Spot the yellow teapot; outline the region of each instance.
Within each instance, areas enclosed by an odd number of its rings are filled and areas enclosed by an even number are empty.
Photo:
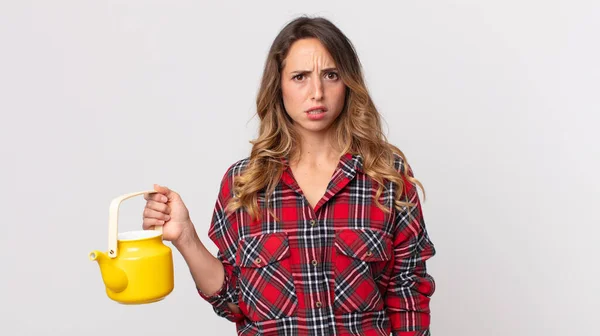
[[[121,202],[130,198],[147,193],[157,193],[153,190],[132,193],[120,196],[111,201],[109,213],[108,253],[101,252],[96,250],[89,253],[89,257],[93,262],[97,260],[108,297],[113,300],[123,304],[142,304],[156,302],[161,300],[171,293],[174,287],[174,278],[172,252],[170,248],[163,243],[162,236],[162,227],[158,226],[153,230],[143,230],[118,233],[118,213]]]

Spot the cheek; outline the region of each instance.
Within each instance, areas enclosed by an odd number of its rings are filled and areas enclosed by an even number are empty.
[[[294,102],[294,97],[293,93],[288,86],[284,85],[282,85],[281,89],[282,91],[283,105],[285,109],[286,113],[291,114],[289,113],[293,113],[295,109],[294,108],[295,103]]]
[[[297,108],[297,105],[301,104],[303,101],[303,95],[302,91],[298,88],[296,88],[286,85],[282,85],[282,94],[284,102],[287,108],[293,109]]]
[[[332,87],[331,94],[332,97],[336,103],[340,108],[342,104],[343,105],[345,98],[346,89],[345,85],[342,85],[338,86]]]

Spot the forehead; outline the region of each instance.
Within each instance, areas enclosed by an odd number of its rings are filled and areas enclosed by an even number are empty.
[[[305,67],[314,65],[322,67],[335,67],[335,63],[330,53],[318,39],[312,38],[307,39],[302,39],[293,43],[284,62],[286,68],[302,66]]]

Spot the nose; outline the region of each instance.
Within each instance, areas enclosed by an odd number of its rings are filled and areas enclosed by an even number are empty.
[[[323,86],[321,80],[321,78],[317,76],[316,75],[312,82],[312,99],[317,100],[321,100],[323,97]]]

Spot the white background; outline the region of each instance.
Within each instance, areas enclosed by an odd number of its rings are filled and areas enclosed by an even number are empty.
[[[199,298],[182,257],[175,252],[176,282],[174,293],[158,304],[130,307],[107,299],[97,265],[87,258],[92,249],[106,250],[109,201],[122,194],[152,188],[153,182],[166,185],[181,193],[202,238],[213,252],[215,248],[206,236],[221,177],[230,164],[246,156],[257,130],[254,101],[268,47],[282,26],[298,14],[323,15],[337,24],[355,44],[363,64],[370,91],[386,122],[386,131],[391,141],[403,150],[426,189],[425,218],[438,253],[428,264],[438,286],[432,301],[432,335],[595,335],[600,290],[598,265],[600,185],[599,181],[600,5],[597,1],[374,1],[351,3],[347,1],[221,1],[3,1],[0,6],[0,113],[2,233],[0,237],[0,325],[5,335],[235,335],[234,324],[216,316],[209,305]],[[140,229],[144,200],[140,197],[122,203],[120,231]]]

